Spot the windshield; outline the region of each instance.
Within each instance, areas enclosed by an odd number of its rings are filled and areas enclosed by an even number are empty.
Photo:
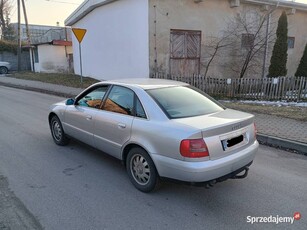
[[[147,90],[147,92],[158,104],[170,119],[189,117],[204,115],[222,111],[224,108],[206,94],[191,87],[177,86],[179,87],[173,87],[153,89]]]

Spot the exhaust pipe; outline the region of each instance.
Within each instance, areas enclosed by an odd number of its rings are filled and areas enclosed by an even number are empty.
[[[205,188],[208,189],[209,189],[214,186],[217,182],[216,180],[212,180],[205,183]]]

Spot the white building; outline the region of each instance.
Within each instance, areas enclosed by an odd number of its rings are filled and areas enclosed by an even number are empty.
[[[72,41],[54,40],[50,41],[52,42],[39,43],[39,44],[32,45],[31,56],[30,54],[32,71],[36,72],[53,73],[72,73],[73,71]]]
[[[148,17],[148,1],[139,0],[119,1],[100,0],[96,1],[85,1],[64,23],[75,28],[81,28],[88,29],[81,44],[82,62],[82,71],[84,76],[94,77],[98,79],[113,79],[124,78],[149,77],[149,50]],[[79,43],[73,35],[74,70],[76,74],[80,74],[79,49]]]
[[[54,26],[38,25],[28,24],[30,39],[30,54],[31,70],[35,72],[55,73],[59,72],[64,73],[73,73],[73,57],[72,50],[71,33],[71,29],[66,27]],[[20,27],[21,36],[21,40],[28,46],[27,42],[28,38],[25,24],[21,24]],[[18,27],[17,23],[12,23],[10,25],[14,28],[16,35]]]
[[[271,20],[276,22],[283,11],[287,11],[288,17],[288,75],[293,77],[307,41],[307,5],[290,1],[273,0],[179,0],[88,0],[83,2],[65,21],[65,25],[75,28],[82,28],[87,30],[81,45],[83,75],[101,79],[129,78],[134,77],[147,77],[154,71],[160,71],[165,73],[187,75],[205,73],[210,53],[208,42],[211,37],[219,37],[221,33],[227,26],[227,19],[234,18],[246,11],[252,13],[247,18],[255,18],[254,23],[273,9]],[[230,55],[237,53],[244,57],[244,53],[250,46],[254,31],[247,31],[237,35],[236,53],[229,50],[219,54],[211,63],[207,76],[230,77],[238,77],[241,66],[243,60],[234,58]],[[270,58],[273,45],[269,43],[266,56],[263,45],[258,54],[259,58],[257,65],[252,65],[253,69],[246,72],[246,76],[261,77],[262,68],[266,73],[270,62]],[[79,43],[73,35],[74,68],[76,73],[80,75],[79,48]],[[254,15],[255,10],[262,15]],[[266,61],[262,62],[263,56],[267,57]],[[265,34],[265,26],[261,30]]]

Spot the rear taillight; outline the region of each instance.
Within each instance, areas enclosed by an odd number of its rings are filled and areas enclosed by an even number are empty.
[[[187,140],[182,140],[180,146],[180,152],[183,157],[194,158],[198,158],[205,157],[209,156],[209,152],[207,147],[206,144],[203,139],[185,139]]]

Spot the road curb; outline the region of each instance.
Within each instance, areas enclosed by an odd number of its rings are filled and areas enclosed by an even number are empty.
[[[9,83],[1,82],[0,80],[0,85],[8,87],[20,89],[32,91],[42,93],[58,96],[68,98],[73,98],[77,95],[70,94],[72,93],[67,93],[55,91],[44,89],[33,87],[29,86],[19,85]]]
[[[258,133],[257,136],[257,140],[258,140],[260,144],[262,144],[274,147],[280,148],[282,149],[295,151],[297,153],[302,154],[307,156],[307,144],[305,143],[294,141],[277,137],[267,135]]]

